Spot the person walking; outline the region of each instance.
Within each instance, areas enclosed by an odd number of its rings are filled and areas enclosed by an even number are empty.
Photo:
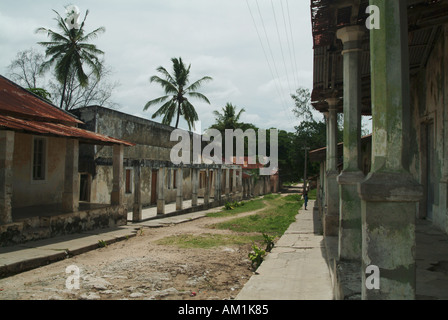
[[[307,210],[308,196],[308,192],[306,187],[305,186],[302,194],[302,195],[304,199],[305,203],[304,202],[305,210]]]

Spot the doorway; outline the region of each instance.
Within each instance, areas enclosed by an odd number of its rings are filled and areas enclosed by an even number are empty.
[[[81,173],[80,176],[80,186],[79,197],[79,201],[88,202],[90,202],[91,179],[91,175],[87,173]]]
[[[150,204],[152,205],[156,205],[157,203],[157,184],[158,170],[152,170],[151,179],[151,199]]]

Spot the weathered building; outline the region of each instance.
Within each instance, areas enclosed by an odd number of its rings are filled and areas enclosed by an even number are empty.
[[[363,299],[414,299],[416,295],[415,218],[429,220],[439,229],[448,232],[447,206],[448,160],[448,94],[448,1],[409,0],[405,1],[365,0],[344,1],[334,0],[311,0],[314,47],[314,84],[312,99],[314,107],[325,115],[327,126],[327,140],[326,153],[320,179],[323,184],[320,202],[325,236],[338,238],[337,271],[341,276],[351,268],[360,276],[359,287]],[[361,145],[361,115],[372,115],[371,155],[364,160]],[[372,290],[365,287],[366,271],[369,266],[379,267],[381,288]],[[337,113],[344,113],[344,140],[341,154],[336,141]],[[338,172],[338,159],[342,155],[342,170]]]
[[[193,164],[193,139],[198,139],[201,151],[206,144],[200,135],[189,132],[190,140],[190,162],[176,165],[171,162],[171,151],[178,141],[171,141],[171,135],[174,128],[145,119],[102,107],[96,106],[90,106],[72,111],[85,123],[84,128],[93,132],[115,136],[134,143],[134,147],[126,150],[123,156],[124,170],[125,202],[129,211],[134,211],[134,221],[141,220],[141,213],[142,207],[157,206],[159,214],[165,214],[165,203],[176,202],[177,210],[183,210],[181,201],[192,199],[192,206],[196,209],[223,204],[227,201],[233,201],[242,198],[242,174],[240,166],[231,165],[209,164],[203,162],[199,164]],[[81,194],[85,195],[83,200],[101,203],[108,203],[107,195],[112,187],[110,176],[112,170],[111,151],[93,146],[86,146],[80,150],[80,171],[84,184],[81,188]]]
[[[79,203],[79,188],[78,159],[79,149],[86,145],[94,145],[109,149],[117,157],[122,156],[124,147],[132,146],[132,143],[77,128],[83,123],[72,116],[5,78],[0,75],[0,246],[6,245],[98,228],[118,226],[126,223],[126,209],[119,198],[122,191],[121,176],[123,163],[115,161],[111,174],[113,185],[108,194],[109,200],[107,205]]]

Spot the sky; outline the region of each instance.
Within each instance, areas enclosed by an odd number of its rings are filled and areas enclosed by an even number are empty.
[[[157,107],[143,111],[144,105],[150,100],[165,95],[159,85],[149,81],[150,77],[157,74],[156,70],[160,65],[171,71],[171,57],[181,57],[185,63],[191,64],[190,81],[194,81],[208,75],[214,79],[197,90],[209,98],[211,105],[196,100],[192,100],[200,119],[195,131],[203,131],[215,122],[214,110],[220,111],[228,102],[245,110],[240,121],[251,123],[262,129],[276,128],[292,132],[300,122],[291,111],[295,103],[290,96],[299,86],[312,90],[313,59],[310,6],[309,0],[99,0],[65,2],[54,0],[17,0],[0,2],[0,75],[8,76],[7,67],[20,51],[33,48],[43,53],[44,49],[36,43],[47,40],[46,34],[36,34],[35,30],[41,26],[57,31],[54,9],[65,18],[65,6],[72,4],[80,8],[82,20],[87,9],[89,13],[85,26],[87,33],[103,25],[107,31],[91,42],[105,53],[105,63],[114,70],[108,81],[120,83],[113,95],[112,100],[120,105],[119,111],[150,120]],[[182,120],[179,127],[187,129],[186,123]]]

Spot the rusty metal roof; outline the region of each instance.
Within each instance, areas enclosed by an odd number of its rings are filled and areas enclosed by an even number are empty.
[[[113,145],[114,144],[122,144],[126,146],[135,146],[133,143],[99,134],[79,128],[76,126],[83,123],[68,113],[54,106],[9,80],[0,75],[0,129],[7,129],[20,132],[50,136],[62,137],[79,139],[81,142],[95,144]]]
[[[4,77],[0,75],[0,110],[2,114],[8,114],[24,118],[39,120],[50,122],[54,122],[70,124],[80,124],[81,122],[73,116],[59,108],[47,102],[41,98]]]

